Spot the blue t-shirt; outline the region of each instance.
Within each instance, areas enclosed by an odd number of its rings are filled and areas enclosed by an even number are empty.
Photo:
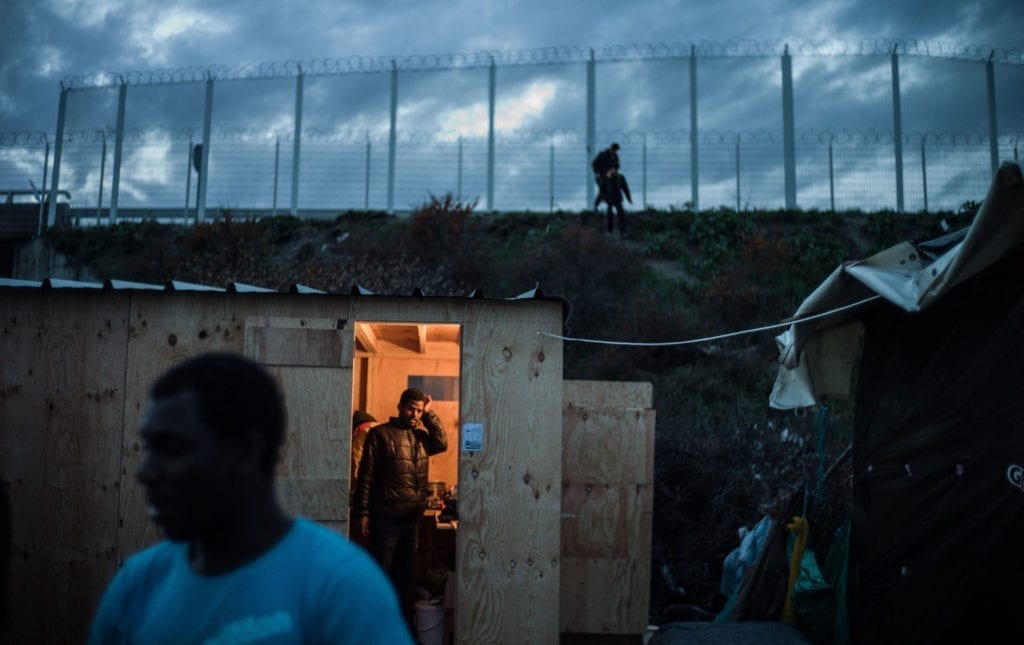
[[[129,558],[105,592],[90,632],[89,645],[117,643],[226,645],[245,642],[259,645],[360,643],[412,644],[393,588],[375,561],[364,551],[330,529],[300,517],[276,546],[255,560],[227,574],[201,577],[189,567],[187,543],[161,542]]]

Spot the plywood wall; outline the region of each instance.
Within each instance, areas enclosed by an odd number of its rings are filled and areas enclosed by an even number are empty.
[[[289,317],[285,318],[248,317],[245,322],[245,354],[267,368],[280,384],[288,409],[287,433],[276,473],[278,494],[283,507],[291,515],[309,518],[331,527],[344,535],[348,534],[351,434],[349,430],[348,397],[352,387],[353,337],[351,325],[334,318]]]
[[[138,433],[150,383],[168,367],[190,356],[213,349],[242,353],[246,317],[309,313],[318,317],[347,318],[347,300],[266,296],[32,290],[1,292],[0,373],[0,474],[11,501],[12,558],[8,585],[11,608],[10,642],[81,643],[103,590],[126,557],[160,538],[144,514],[144,495],[134,476],[142,453]],[[350,385],[345,382],[334,433],[348,428]]]
[[[128,296],[118,295],[100,301],[85,294],[70,294],[58,300],[38,291],[21,297],[17,308],[4,304],[0,337],[0,427],[0,474],[10,499],[12,549],[7,594],[10,601],[11,628],[8,636],[11,643],[82,643],[97,600],[116,569],[116,530],[120,486],[119,449],[126,388],[123,369],[127,339]]]
[[[498,303],[463,328],[462,391],[462,422],[483,424],[483,449],[479,452],[464,452],[460,455],[459,498],[460,523],[457,537],[458,601],[455,636],[458,643],[553,643],[558,641],[559,586],[562,567],[559,549],[561,481],[561,404],[562,342],[542,336],[537,332],[559,333],[561,325],[560,310],[504,307]]]
[[[653,510],[654,413],[651,384],[586,381],[566,381],[564,386],[563,435],[563,513],[561,547],[563,560],[560,620],[560,631],[571,634],[644,634],[648,621],[651,556],[650,551]]]
[[[338,326],[338,320],[348,320],[348,303],[347,299],[263,294],[258,295],[190,293],[186,294],[140,293],[133,296],[129,328],[128,367],[128,391],[122,447],[122,470],[125,475],[136,472],[141,456],[137,433],[148,397],[148,386],[168,368],[190,356],[209,351],[227,351],[246,354],[246,327],[250,328],[250,352],[256,358],[272,365],[284,363],[303,364],[324,362],[323,343],[312,341],[324,326]],[[132,480],[122,493],[118,546],[120,560],[158,539],[157,530],[144,516],[144,491]],[[329,436],[338,437],[350,427],[350,378],[336,381],[337,393],[315,390],[323,395],[325,403],[335,403],[332,417],[329,404],[320,423],[314,424]],[[315,383],[317,378],[292,371],[287,375],[272,369],[283,389],[288,389],[289,435],[299,432],[291,426],[292,420],[301,423],[309,414],[320,414],[319,399],[315,411],[309,411],[310,397],[298,395],[304,390],[295,382]],[[283,322],[274,335],[253,336],[252,328],[274,321],[296,320],[294,327],[282,329]],[[347,360],[350,372],[351,348],[346,354],[327,354],[326,358],[334,362]],[[282,456],[283,464],[294,461],[286,441]],[[300,499],[304,493],[288,490],[281,493],[288,498]],[[338,446],[340,463],[347,463],[347,449]],[[335,478],[347,480],[347,469],[338,467]],[[343,513],[339,511],[338,528],[344,531]]]
[[[555,642],[558,632],[558,617],[562,343],[536,335],[537,331],[560,332],[561,305],[552,301],[518,302],[266,294],[2,290],[1,294],[0,365],[0,474],[11,499],[13,549],[10,577],[13,642],[81,643],[103,590],[126,557],[160,538],[144,516],[144,493],[134,478],[142,453],[137,434],[152,382],[170,366],[204,351],[246,352],[246,323],[256,319],[336,320],[338,329],[357,319],[455,323],[463,326],[462,407],[453,426],[470,419],[487,428],[483,452],[460,455],[461,521],[457,542],[460,598],[457,631],[459,642]],[[317,364],[272,367],[289,396],[292,419],[301,426],[321,429],[321,443],[311,448],[302,429],[288,441],[282,471],[303,481],[281,493],[288,504],[343,522],[347,497],[324,480],[347,478],[352,385],[351,371]],[[252,339],[248,350],[271,362],[282,360],[267,340]],[[317,363],[319,351],[305,355],[305,362]]]

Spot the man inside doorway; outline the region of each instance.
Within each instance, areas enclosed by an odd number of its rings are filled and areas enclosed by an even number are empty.
[[[370,551],[391,579],[398,593],[405,617],[411,628],[415,603],[415,571],[418,524],[430,493],[428,481],[429,457],[447,450],[447,437],[440,417],[430,409],[432,398],[418,389],[409,388],[402,393],[397,408],[399,416],[392,416],[389,421],[371,428],[365,440],[353,501],[353,515],[359,519],[358,530],[369,539]]]

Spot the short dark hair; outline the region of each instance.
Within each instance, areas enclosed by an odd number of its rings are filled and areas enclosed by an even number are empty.
[[[611,149],[618,150],[620,147],[618,143],[614,142],[610,145],[610,147]]]
[[[257,430],[265,438],[266,450],[261,460],[266,472],[272,475],[283,439],[286,420],[286,413],[281,392],[276,382],[267,371],[254,361],[238,354],[223,352],[209,352],[192,357],[166,371],[150,388],[150,396],[155,399],[169,397],[184,391],[192,390],[198,398],[201,418],[210,429],[227,439],[241,442],[249,430]]]
[[[402,394],[400,398],[399,405],[403,405],[411,401],[417,401],[426,402],[426,395],[420,390],[416,388],[407,388]]]

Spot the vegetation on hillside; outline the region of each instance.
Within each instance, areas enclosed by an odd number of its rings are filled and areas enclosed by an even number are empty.
[[[626,239],[604,232],[604,215],[573,213],[481,214],[448,196],[431,198],[409,218],[399,218],[379,212],[345,212],[333,220],[301,220],[289,216],[242,221],[225,210],[213,223],[187,227],[143,223],[49,231],[48,242],[71,262],[98,277],[157,283],[176,280],[224,286],[235,281],[283,290],[294,284],[347,294],[355,284],[380,294],[468,295],[475,289],[490,297],[510,297],[539,286],[546,296],[563,296],[572,307],[564,329],[568,337],[658,343],[704,338],[781,322],[843,261],[862,258],[904,239],[926,240],[969,224],[977,205],[966,203],[958,213],[909,214],[766,211],[647,211],[630,213]],[[776,329],[695,343],[650,347],[565,343],[565,378],[652,381],[657,412],[651,622],[712,617],[727,600],[718,592],[723,558],[739,544],[738,528],[751,527],[788,491],[801,496],[811,527],[811,548],[822,557],[845,514],[849,474],[842,457],[850,442],[852,413],[845,401],[829,401],[826,409],[801,412],[771,410],[766,403],[777,371]]]

